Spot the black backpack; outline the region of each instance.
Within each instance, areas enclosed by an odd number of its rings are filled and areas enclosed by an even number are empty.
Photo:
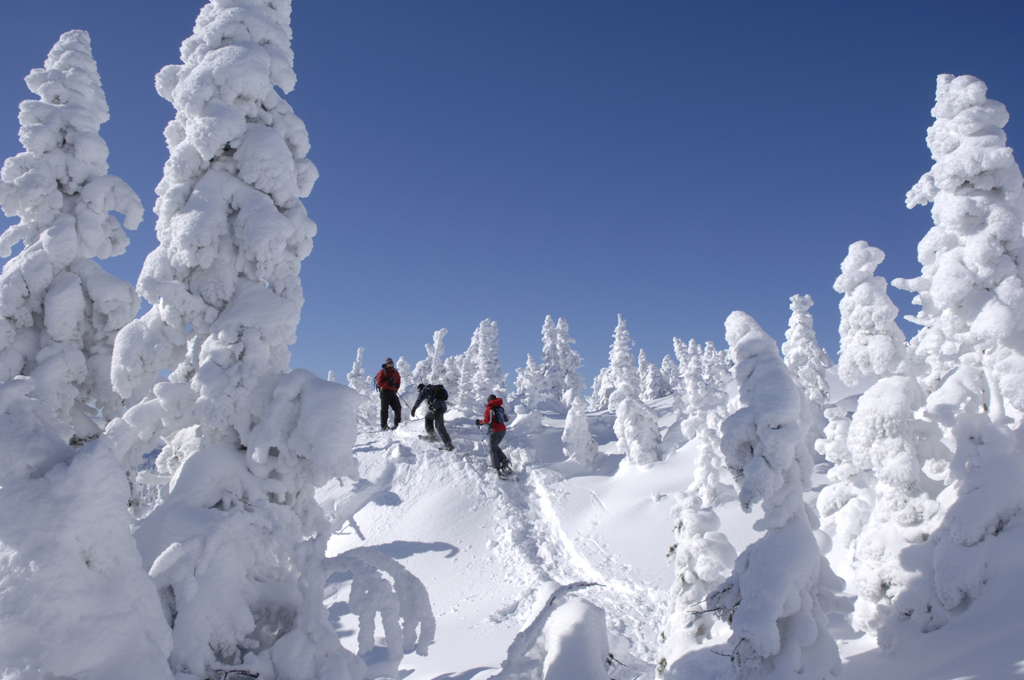
[[[501,406],[492,406],[492,416],[491,423],[505,423],[509,421],[509,418],[506,413],[504,408]]]
[[[448,401],[449,395],[446,389],[443,385],[432,385],[432,391],[433,399],[441,401]]]

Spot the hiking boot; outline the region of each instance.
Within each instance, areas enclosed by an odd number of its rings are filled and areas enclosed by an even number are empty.
[[[455,450],[455,448],[453,444],[449,442],[444,446],[445,450],[451,451]]]

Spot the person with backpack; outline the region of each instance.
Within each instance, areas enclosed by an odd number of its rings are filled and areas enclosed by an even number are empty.
[[[411,413],[414,418],[416,410],[422,402],[427,401],[428,411],[424,418],[426,434],[423,438],[433,441],[437,440],[435,429],[440,436],[446,450],[455,450],[444,422],[444,414],[447,409],[448,392],[443,385],[428,385],[421,383],[416,386],[419,393],[416,401],[411,408]]]
[[[508,479],[513,473],[509,460],[499,446],[505,435],[507,429],[505,424],[509,419],[503,406],[503,400],[491,393],[487,398],[487,404],[485,408],[484,418],[476,420],[477,425],[487,424],[489,428],[489,438],[491,465],[497,470],[498,476],[502,479]]]
[[[394,366],[393,360],[389,357],[385,361],[381,369],[376,376],[375,383],[380,395],[381,411],[381,431],[388,430],[388,412],[389,406],[394,412],[394,426],[390,429],[396,429],[401,421],[401,403],[397,392],[401,383],[401,376]]]

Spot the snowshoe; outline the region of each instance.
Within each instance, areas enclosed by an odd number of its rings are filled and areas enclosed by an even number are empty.
[[[437,442],[438,440],[437,435],[420,434],[419,439],[431,442]]]
[[[497,469],[497,474],[500,480],[510,480],[518,481],[518,477],[515,472],[507,462]]]

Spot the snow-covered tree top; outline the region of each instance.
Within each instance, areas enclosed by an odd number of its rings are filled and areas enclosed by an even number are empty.
[[[25,79],[29,89],[40,98],[21,102],[19,118],[21,126],[19,138],[26,151],[5,161],[0,184],[0,204],[7,215],[21,217],[20,223],[6,230],[0,240],[0,257],[8,257],[14,245],[22,239],[28,247],[37,242],[42,232],[53,226],[61,214],[69,213],[76,223],[64,222],[48,250],[60,265],[66,265],[75,257],[107,257],[123,253],[128,241],[120,224],[109,213],[114,209],[125,215],[124,228],[135,229],[143,217],[142,205],[135,193],[119,178],[107,174],[108,147],[98,133],[100,126],[109,119],[109,111],[91,49],[90,37],[85,31],[75,30],[63,34],[50,52],[43,69],[33,69]],[[77,205],[65,206],[63,196],[78,196]]]

